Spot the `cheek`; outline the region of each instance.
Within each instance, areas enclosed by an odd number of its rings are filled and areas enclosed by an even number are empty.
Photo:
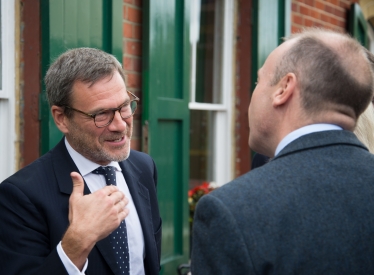
[[[93,142],[98,143],[102,143],[103,139],[104,141],[105,133],[105,126],[104,129],[99,129],[98,127],[96,131],[96,129],[91,131],[87,134],[91,137],[89,137]]]

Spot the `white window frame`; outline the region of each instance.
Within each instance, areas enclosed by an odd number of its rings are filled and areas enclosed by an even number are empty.
[[[373,28],[369,22],[367,22],[367,32],[368,38],[370,42],[370,46],[369,51],[372,53],[374,53],[374,32]]]
[[[223,13],[223,37],[222,54],[221,58],[222,64],[219,66],[214,66],[217,71],[213,74],[221,77],[216,77],[220,81],[219,85],[222,90],[222,104],[200,103],[195,101],[196,93],[195,89],[196,81],[196,48],[199,35],[199,28],[200,24],[199,20],[200,8],[197,0],[191,0],[191,26],[190,31],[191,53],[191,87],[189,109],[194,110],[198,110],[213,111],[213,118],[214,124],[212,128],[214,137],[213,144],[214,155],[213,162],[213,179],[217,186],[221,186],[226,183],[232,180],[234,175],[233,170],[233,156],[234,152],[232,132],[233,128],[232,117],[233,103],[232,99],[234,94],[233,87],[233,71],[234,27],[234,0],[223,0]]]
[[[1,0],[1,36],[2,72],[2,89],[0,89],[0,153],[0,182],[15,172],[15,144],[16,140],[15,119],[15,0]]]

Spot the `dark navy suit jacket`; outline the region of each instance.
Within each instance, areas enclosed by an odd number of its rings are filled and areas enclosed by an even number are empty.
[[[192,275],[225,274],[233,275],[268,274],[374,274],[374,156],[361,144],[353,133],[346,131],[326,131],[305,135],[288,144],[275,158],[265,165],[246,174],[202,197],[197,206],[193,227]]]
[[[9,275],[16,274],[68,274],[58,255],[56,248],[68,226],[68,212],[69,198],[72,191],[72,181],[70,177],[70,172],[78,170],[67,150],[63,139],[55,148],[28,166],[22,169],[1,183],[0,190],[0,273]],[[159,274],[160,264],[161,230],[161,220],[158,207],[156,191],[157,177],[156,167],[151,157],[143,153],[132,150],[128,159],[119,163],[133,199],[139,217],[143,232],[145,245],[145,256],[144,263],[146,275],[152,275]],[[113,255],[113,251],[109,244],[109,239],[105,238],[97,243],[89,255],[86,275],[95,274],[120,274]],[[84,194],[90,193],[86,184]]]

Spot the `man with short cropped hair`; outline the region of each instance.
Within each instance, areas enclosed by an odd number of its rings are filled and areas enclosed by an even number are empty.
[[[310,29],[292,36],[272,52],[258,73],[258,78],[248,111],[250,132],[249,145],[254,151],[272,158],[269,163],[238,178],[203,197],[198,203],[194,218],[192,256],[192,275],[209,274],[325,274],[374,274],[374,268],[374,171],[374,157],[352,132],[359,116],[367,107],[373,96],[373,76],[368,58],[360,44],[349,36],[321,29]]]

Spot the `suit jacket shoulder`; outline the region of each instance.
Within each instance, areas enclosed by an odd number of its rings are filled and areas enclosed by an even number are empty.
[[[374,210],[374,171],[374,158],[352,133],[345,131],[327,131],[303,136],[288,145],[269,163],[248,173],[221,187],[202,198],[195,213],[192,260],[194,274],[212,274],[212,269],[205,261],[207,256],[222,259],[218,264],[212,263],[217,266],[215,274],[226,274],[218,270],[230,270],[229,274],[244,274],[233,268],[231,263],[223,258],[233,259],[233,263],[248,262],[243,266],[248,274],[267,274],[271,272],[278,274],[368,274],[374,273],[374,221],[371,217]],[[215,248],[215,243],[223,247],[232,245],[238,247],[237,252],[233,250]],[[226,239],[226,234],[232,238]]]
[[[0,227],[0,265],[4,274],[67,274],[65,269],[57,253],[56,248],[68,226],[68,214],[69,198],[72,191],[72,182],[70,176],[71,171],[79,171],[68,153],[63,140],[56,147],[31,164],[17,172],[0,184],[0,219],[4,225]],[[161,222],[158,208],[156,191],[157,175],[157,170],[150,156],[140,152],[132,151],[129,159],[120,163],[125,178],[136,204],[140,217],[146,244],[145,268],[147,274],[158,274],[160,266]],[[108,242],[105,238],[94,247],[89,256],[89,263],[86,274],[113,274],[112,264]],[[85,194],[90,194],[89,188],[85,185]]]

